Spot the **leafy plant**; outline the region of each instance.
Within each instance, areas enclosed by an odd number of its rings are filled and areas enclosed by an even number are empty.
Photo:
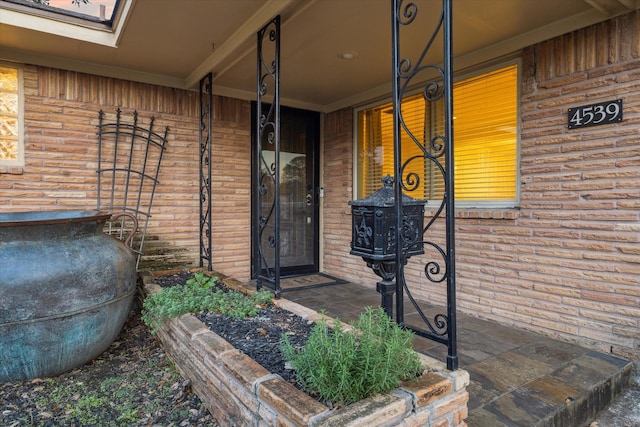
[[[240,292],[228,291],[221,289],[213,290],[218,279],[217,277],[209,277],[201,273],[197,273],[184,284],[165,288],[158,292],[150,295],[143,301],[142,321],[151,328],[152,333],[156,332],[158,327],[168,318],[173,318],[188,313],[194,313],[205,311],[220,313],[237,319],[255,315],[259,312],[260,308],[271,301],[272,294],[264,289],[248,296]]]
[[[202,273],[195,273],[194,276],[186,281],[186,284],[190,286],[198,286],[206,289],[210,289],[213,285],[214,286],[218,279],[216,276],[212,277],[206,275]]]
[[[294,348],[287,336],[283,335],[281,349],[283,355],[296,370],[296,378],[307,392],[316,393],[324,400],[334,403],[352,403],[377,393],[385,393],[397,387],[401,380],[415,378],[422,371],[418,355],[413,349],[413,333],[400,327],[380,308],[367,307],[354,324],[356,332],[344,331],[340,320],[335,320],[332,331],[324,320],[315,325],[305,346],[300,349]]]
[[[118,416],[117,420],[123,422],[130,423],[134,423],[138,421],[139,419],[138,410],[136,409],[128,409]]]

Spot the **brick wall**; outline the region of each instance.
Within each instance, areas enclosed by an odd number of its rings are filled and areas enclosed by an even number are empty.
[[[213,224],[213,264],[216,270],[240,280],[248,280],[250,276],[251,222],[251,114],[249,102],[226,98],[214,97],[213,172],[212,204]]]
[[[606,351],[640,357],[639,321],[640,317],[640,136],[640,12],[636,12],[524,49],[522,56],[521,115],[521,209],[457,211],[458,307],[465,312],[570,340],[576,339]],[[161,269],[198,264],[199,247],[198,152],[198,93],[28,65],[25,69],[25,168],[0,174],[0,211],[95,208],[96,129],[99,109],[112,115],[119,106],[126,118],[136,109],[143,124],[155,115],[157,127],[170,126],[168,146],[163,163],[142,266]],[[214,97],[213,194],[213,262],[217,270],[241,280],[249,278],[250,252],[250,105],[245,101]],[[350,256],[350,210],[347,203],[352,197],[353,147],[353,110],[346,109],[326,115],[324,122],[323,185],[323,271],[345,278],[371,284],[373,293],[377,278],[359,258]],[[568,107],[617,98],[624,100],[624,123],[569,131],[565,126]],[[443,286],[427,284],[423,274],[424,263],[414,259],[407,267],[408,279],[417,296],[441,304],[446,300]],[[439,223],[433,231],[435,239],[443,239],[443,227]]]
[[[519,245],[528,245],[532,251],[519,257],[531,267],[517,278],[525,280],[520,294],[524,299],[516,304],[516,310],[536,329],[555,331],[566,338],[576,335],[586,342],[617,353],[640,355],[640,105],[640,12],[631,13],[524,50],[521,109],[521,175],[522,185],[521,210],[517,225],[529,228],[530,233],[518,239]],[[567,129],[567,108],[609,100],[623,99],[624,122],[618,124],[571,130]]]
[[[353,129],[352,122],[353,110],[348,108],[325,115],[323,126],[323,135],[325,143],[323,149],[321,172],[324,191],[324,196],[322,200],[323,230],[322,238],[323,270],[329,274],[334,274],[345,278],[358,277],[363,273],[362,264],[359,258],[348,256],[351,231],[351,220],[350,207],[346,204],[352,199],[353,189]]]
[[[461,311],[503,323],[596,347],[605,351],[640,359],[640,12],[632,13],[525,49],[522,53],[520,165],[521,181],[520,210],[467,210],[456,212],[458,306]],[[351,187],[344,182],[352,173],[352,112],[344,110],[331,114],[326,119],[324,181],[325,190],[324,215],[325,222],[324,269],[348,279],[371,283],[373,293],[376,279],[360,259],[349,255],[350,230],[345,229],[349,211],[346,202],[353,197]],[[619,98],[624,102],[624,122],[617,124],[572,130],[567,130],[567,108]],[[428,284],[418,263],[411,260],[406,270],[409,283],[417,296],[441,304],[445,302],[443,286]],[[442,226],[437,225],[433,238],[442,239]]]
[[[165,269],[198,264],[199,244],[199,176],[198,93],[42,67],[26,65],[24,69],[25,101],[25,168],[0,171],[0,211],[52,210],[57,209],[95,209],[97,181],[97,137],[98,111],[105,110],[105,122],[115,121],[115,109],[122,109],[122,120],[131,122],[133,112],[137,109],[140,125],[148,125],[151,117],[155,117],[155,129],[169,128],[167,149],[163,158],[141,268]],[[214,97],[213,194],[214,231],[226,232],[236,237],[227,242],[214,241],[214,264],[222,271],[242,277],[248,277],[249,235],[250,130],[248,102]]]

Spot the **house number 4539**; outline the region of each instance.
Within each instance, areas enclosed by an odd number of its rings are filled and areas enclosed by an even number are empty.
[[[568,109],[568,129],[574,129],[584,127],[608,124],[622,121],[622,99],[604,102],[572,108]]]

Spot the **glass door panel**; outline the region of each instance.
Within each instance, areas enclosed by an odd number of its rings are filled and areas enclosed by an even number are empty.
[[[319,267],[319,160],[319,113],[281,107],[280,179],[280,263],[282,276],[317,272]],[[274,152],[263,151],[266,165],[273,165],[275,160]],[[269,265],[274,266],[273,251],[265,251],[264,255]],[[263,200],[262,211],[270,209],[271,200]],[[257,255],[254,242],[254,266]],[[268,247],[268,242],[263,242],[263,248]]]

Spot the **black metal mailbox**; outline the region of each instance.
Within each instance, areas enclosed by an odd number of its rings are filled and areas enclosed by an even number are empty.
[[[395,291],[394,279],[396,274],[396,220],[395,191],[393,187],[394,178],[388,175],[382,178],[383,187],[365,198],[349,202],[352,215],[352,237],[350,254],[362,257],[369,267],[383,280],[377,283],[376,289],[382,296],[381,305],[387,314],[392,318],[392,296]],[[422,236],[424,224],[424,212],[426,200],[415,199],[403,194],[402,199],[402,217],[399,218],[404,256],[404,264],[410,256],[424,254],[424,246]]]
[[[394,179],[388,175],[381,179],[384,186],[366,198],[348,202],[350,203],[352,216],[352,229],[351,254],[360,256],[368,262],[373,261],[395,261],[396,257],[395,238],[395,198],[393,185]],[[413,255],[424,254],[424,249],[421,238],[424,222],[424,208],[426,201],[403,195],[402,199],[403,213],[401,221],[404,248],[407,252],[407,258]]]

